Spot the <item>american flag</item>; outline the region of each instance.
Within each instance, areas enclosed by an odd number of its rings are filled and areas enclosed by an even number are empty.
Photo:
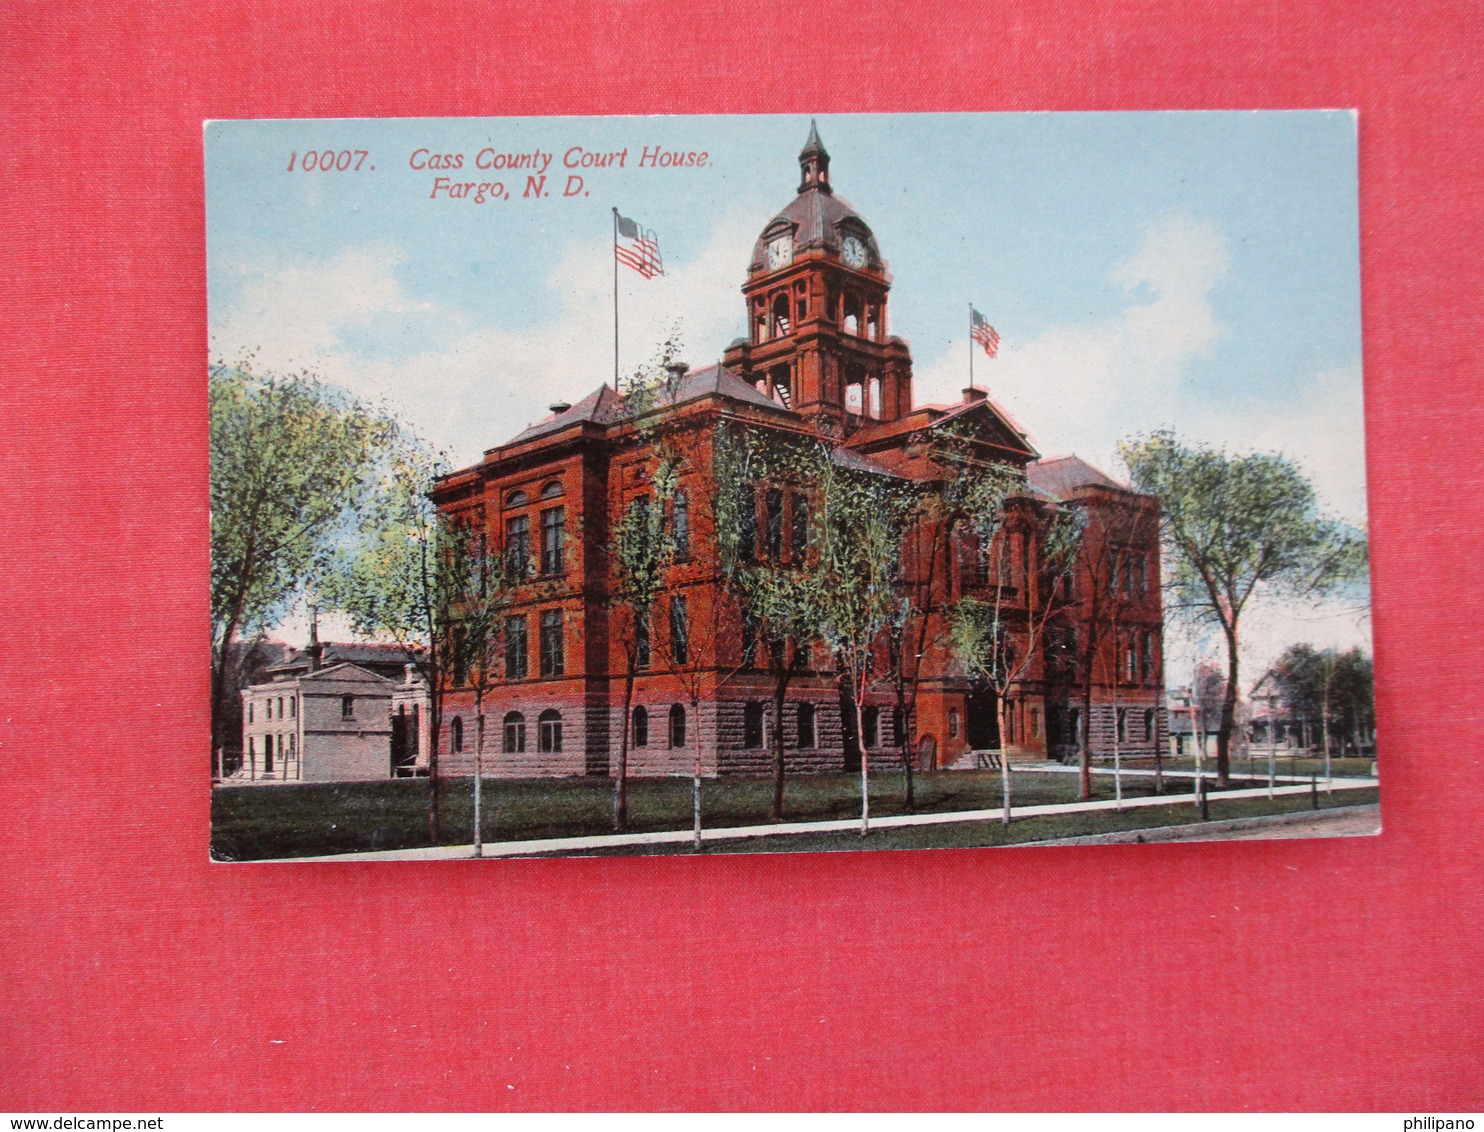
[[[987,322],[982,314],[975,309],[971,307],[971,337],[977,344],[981,345],[988,357],[993,358],[997,356],[997,352],[1000,341],[1000,337],[996,330]]]
[[[656,232],[641,227],[635,220],[616,214],[617,234],[615,245],[615,256],[618,262],[631,268],[647,279],[664,274]]]

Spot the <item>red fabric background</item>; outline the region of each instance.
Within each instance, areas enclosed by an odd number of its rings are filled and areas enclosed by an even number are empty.
[[[48,1110],[658,1108],[1474,1108],[1484,1107],[1480,837],[1481,485],[1481,20],[1477,4],[1063,0],[1043,5],[680,4],[664,9],[608,4],[291,4],[7,6],[3,19],[5,367],[0,442],[0,779],[6,804],[0,826],[0,1108]],[[1360,108],[1365,347],[1379,712],[1385,750],[1385,834],[1381,839],[1049,850],[450,864],[211,867],[206,860],[207,547],[201,119],[216,117],[1353,106]]]

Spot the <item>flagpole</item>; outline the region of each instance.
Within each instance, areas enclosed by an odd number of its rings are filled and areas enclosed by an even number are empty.
[[[618,258],[617,253],[618,223],[619,214],[615,206],[612,210],[613,216],[613,262],[614,282],[613,286],[614,304],[614,386],[615,392],[619,392],[619,320],[618,297]]]
[[[969,353],[969,388],[972,392],[974,388],[974,377],[973,373],[974,353],[973,322],[973,307],[971,302],[969,305],[970,333],[968,345]]]

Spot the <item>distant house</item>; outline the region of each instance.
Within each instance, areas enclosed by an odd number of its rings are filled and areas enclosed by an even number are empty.
[[[317,782],[383,779],[395,776],[392,754],[392,700],[399,685],[386,677],[353,664],[338,663],[324,669],[308,670],[242,690],[243,764],[232,778],[239,781]]]
[[[396,644],[364,643],[319,643],[313,638],[307,648],[294,650],[266,670],[270,679],[302,675],[316,668],[325,669],[338,664],[350,664],[392,680],[402,680],[408,661],[415,661],[421,656],[421,649],[408,649]]]

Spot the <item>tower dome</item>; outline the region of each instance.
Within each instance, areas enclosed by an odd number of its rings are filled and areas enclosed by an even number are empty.
[[[811,120],[809,136],[799,156],[801,179],[797,197],[766,224],[755,245],[749,269],[753,272],[769,269],[769,248],[782,236],[791,234],[793,255],[819,248],[838,256],[847,236],[854,236],[865,251],[865,266],[881,269],[882,261],[874,234],[849,202],[834,192],[829,179],[829,155],[820,140],[815,122]]]

